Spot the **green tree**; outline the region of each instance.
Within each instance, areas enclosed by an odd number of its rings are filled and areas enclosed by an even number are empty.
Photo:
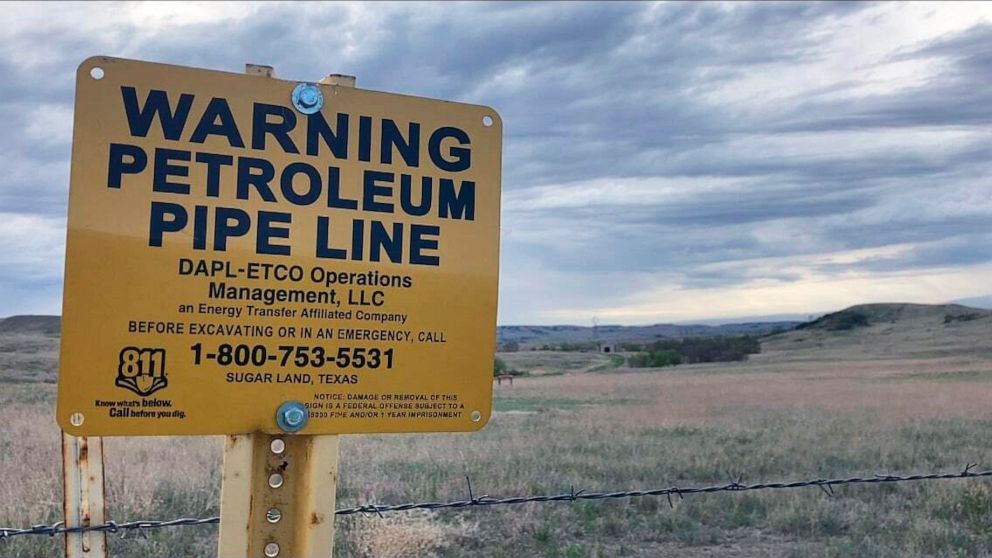
[[[670,349],[666,349],[650,353],[651,366],[656,367],[674,366],[682,363],[682,356],[677,351]]]
[[[506,374],[508,369],[507,365],[503,359],[496,357],[494,363],[494,377],[502,374]]]

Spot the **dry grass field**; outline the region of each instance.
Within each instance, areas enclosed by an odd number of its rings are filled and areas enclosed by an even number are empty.
[[[594,372],[601,371],[615,367],[615,362],[610,355],[592,352],[569,352],[534,350],[506,353],[501,353],[499,357],[505,361],[509,369],[524,372],[530,375],[559,375],[567,373]]]
[[[746,481],[956,470],[973,461],[992,468],[992,317],[946,323],[932,311],[925,316],[896,316],[893,323],[880,319],[861,331],[796,331],[770,338],[749,362],[637,370],[595,366],[602,359],[564,354],[556,374],[553,354],[507,355],[509,360],[539,362],[541,372],[496,389],[496,415],[479,434],[350,436],[343,441],[339,505],[464,498],[467,474],[477,495],[505,496],[578,490],[617,490],[725,482],[744,473]],[[881,557],[992,556],[992,482],[980,480],[837,488],[833,497],[815,489],[776,492],[694,496],[672,502],[649,498],[339,518],[335,556],[605,557]],[[218,513],[220,438],[132,438],[107,440],[110,516],[118,520],[212,515]],[[7,474],[0,486],[0,525],[21,526],[60,519],[58,432],[52,420],[54,385],[8,383],[0,385],[0,465]],[[217,527],[201,526],[111,537],[112,555],[132,557],[213,556]],[[0,556],[54,556],[60,540],[37,537],[0,541]]]

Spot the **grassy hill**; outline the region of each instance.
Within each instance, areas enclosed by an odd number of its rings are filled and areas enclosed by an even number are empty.
[[[595,337],[605,342],[638,341],[703,336],[752,334],[763,335],[778,329],[791,329],[786,332],[766,337],[762,343],[762,354],[752,356],[758,360],[819,360],[837,358],[915,358],[966,355],[992,357],[992,311],[954,304],[934,305],[887,303],[854,306],[805,323],[789,322],[766,322],[717,326],[661,324],[649,326],[598,326]],[[0,382],[55,382],[57,373],[60,320],[59,316],[15,316],[0,320]],[[598,369],[611,367],[609,356],[525,351],[519,354],[503,353],[510,367],[541,373]],[[524,348],[550,343],[580,343],[594,340],[592,328],[576,326],[501,326],[498,330],[499,342],[516,341]]]
[[[662,339],[679,339],[689,337],[744,335],[764,335],[775,331],[791,329],[800,323],[795,321],[776,321],[772,322],[756,322],[720,325],[716,326],[702,325],[657,324],[645,326],[600,325],[596,328],[572,325],[538,326],[498,326],[497,337],[499,343],[516,342],[525,348],[536,347],[546,344],[602,342],[608,343],[631,342],[644,342]]]
[[[699,336],[750,334],[761,335],[777,329],[789,329],[798,322],[758,322],[717,326],[660,324],[649,326],[599,326],[594,338],[592,328],[579,326],[499,326],[498,331],[499,342],[516,341],[525,349],[547,343],[576,343],[591,342],[595,339],[611,343],[623,341],[649,341],[664,338],[677,338]],[[59,340],[61,321],[60,316],[32,316],[26,315],[0,319],[0,382],[56,382]],[[511,367],[529,371],[550,372],[604,368],[612,365],[611,358],[601,355],[584,355],[578,353],[569,357],[557,352],[549,355],[540,353],[507,357]]]
[[[762,345],[764,358],[803,359],[815,359],[850,356],[884,358],[936,357],[957,355],[992,356],[992,311],[954,304],[934,305],[899,303],[881,303],[854,306],[799,325],[795,330],[765,338]]]
[[[60,335],[61,321],[60,316],[40,315],[20,315],[6,318],[0,318],[0,334],[33,334],[56,335]]]
[[[0,382],[36,382],[55,383],[57,373],[60,325],[61,321],[59,316],[14,316],[0,320]]]

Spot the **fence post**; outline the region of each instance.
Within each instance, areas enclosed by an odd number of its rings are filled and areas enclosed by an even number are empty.
[[[333,552],[334,518],[337,479],[338,435],[273,435],[254,433],[228,436],[225,443],[221,501],[218,557],[224,558],[290,557],[297,558],[330,558]]]
[[[104,523],[106,517],[103,446],[101,437],[78,437],[69,435],[63,432],[62,437],[64,504],[64,519],[66,527],[85,527]],[[107,558],[107,539],[105,531],[86,531],[65,534],[65,558]]]
[[[273,435],[257,432],[248,434],[228,436],[225,443],[222,484],[218,552],[220,558],[292,557],[297,558],[331,558],[333,551],[339,437],[335,435]],[[355,77],[332,75],[320,80],[322,84],[354,87]],[[272,67],[246,64],[246,73],[263,77],[274,77]]]

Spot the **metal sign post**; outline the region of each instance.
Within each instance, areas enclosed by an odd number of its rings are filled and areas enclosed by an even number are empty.
[[[336,498],[339,438],[335,435],[273,435],[256,433],[228,436],[225,441],[221,499],[221,519],[217,556],[224,558],[291,556],[305,558],[314,557],[329,558],[333,555],[334,517]],[[275,420],[284,430],[299,430],[305,425],[308,414],[304,406],[284,405],[277,413]],[[350,76],[330,76],[320,83],[354,87],[355,79]],[[273,77],[272,67],[246,64],[246,74]]]
[[[225,444],[221,502],[218,556],[222,558],[268,557],[329,558],[333,553],[335,497],[337,481],[338,436],[330,435],[311,436],[305,435],[274,436],[256,432],[256,434],[228,436]]]
[[[104,492],[104,470],[102,437],[77,437],[62,433],[64,504],[64,520],[67,527],[87,527],[104,523],[106,514]],[[107,537],[104,531],[68,532],[65,537],[65,558],[107,558]]]

